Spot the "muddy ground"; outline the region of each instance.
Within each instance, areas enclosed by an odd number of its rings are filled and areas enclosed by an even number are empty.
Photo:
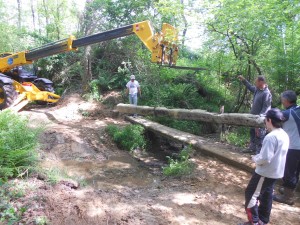
[[[59,225],[64,224],[68,225],[73,224],[83,225],[104,224],[149,224],[153,225],[162,224],[235,224],[246,219],[243,206],[244,198],[244,190],[251,175],[214,159],[195,153],[192,160],[196,165],[195,172],[191,175],[179,178],[172,178],[163,176],[161,168],[166,162],[156,147],[145,153],[137,151],[131,154],[115,146],[105,132],[105,127],[109,124],[125,125],[127,123],[121,118],[112,118],[112,110],[98,103],[85,102],[78,94],[71,94],[61,100],[57,106],[51,107],[30,106],[20,113],[29,116],[33,123],[46,124],[46,129],[40,140],[39,152],[41,157],[40,166],[46,171],[61,171],[70,177],[53,185],[45,181],[43,177],[35,175],[24,181],[19,180],[14,182],[27,182],[26,195],[19,200],[19,205],[26,205],[28,209],[25,213],[22,224],[36,224],[36,217],[47,218],[48,224]],[[278,225],[289,224],[293,225],[300,224],[300,205],[298,200],[295,206],[290,206],[274,203],[271,218],[271,224]],[[80,185],[77,189],[78,181]]]

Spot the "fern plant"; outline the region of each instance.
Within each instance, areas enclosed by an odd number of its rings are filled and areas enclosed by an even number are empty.
[[[35,128],[31,127],[28,118],[22,117],[7,110],[0,112],[0,179],[5,180],[10,177],[17,176],[27,171],[34,166],[37,159],[37,155],[36,148],[38,144],[38,137],[43,129],[42,127]]]

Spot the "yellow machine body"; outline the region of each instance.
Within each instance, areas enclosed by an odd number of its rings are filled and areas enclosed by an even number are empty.
[[[11,71],[16,67],[28,64],[32,64],[34,60],[56,54],[77,50],[76,44],[74,45],[75,41],[77,41],[78,47],[95,43],[100,42],[104,40],[101,35],[109,33],[113,34],[116,30],[120,32],[118,36],[113,36],[107,40],[129,35],[132,34],[136,34],[152,54],[151,58],[151,62],[162,65],[175,66],[178,55],[178,46],[177,48],[178,33],[177,29],[168,24],[164,23],[162,27],[162,31],[158,33],[154,33],[150,20],[133,24],[130,31],[130,25],[126,27],[116,29],[82,38],[77,40],[74,36],[70,36],[69,38],[52,43],[46,45],[29,51],[24,51],[16,53],[6,53],[0,54],[0,72],[5,73]],[[42,91],[30,82],[19,83],[13,76],[10,78],[14,80],[12,85],[19,96],[10,107],[15,107],[24,100],[27,102],[32,101],[41,101],[51,103],[57,102],[60,96],[48,91]],[[4,101],[3,94],[4,89],[0,87],[0,104]],[[89,42],[79,42],[83,39],[89,40]],[[93,40],[95,36],[100,39]]]

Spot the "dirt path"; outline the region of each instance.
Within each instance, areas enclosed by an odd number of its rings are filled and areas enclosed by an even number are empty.
[[[105,127],[109,124],[125,125],[124,121],[120,119],[112,119],[110,111],[97,104],[84,102],[76,93],[61,101],[59,105],[51,108],[45,108],[33,107],[22,112],[22,114],[30,116],[30,121],[47,124],[47,128],[41,138],[41,145],[39,150],[42,160],[40,164],[43,168],[54,171],[62,171],[84,184],[76,189],[72,188],[75,182],[69,180],[52,185],[34,177],[30,179],[30,183],[34,186],[23,199],[23,204],[27,203],[31,207],[25,212],[24,223],[33,224],[37,216],[45,216],[51,224],[59,225],[64,224],[151,224],[235,224],[245,220],[243,205],[244,199],[244,190],[251,174],[236,169],[211,158],[196,154],[193,159],[197,166],[193,175],[182,178],[167,178],[162,175],[161,166],[164,162],[151,153],[139,154],[135,157],[127,152],[118,149],[110,140],[105,132]],[[274,203],[271,219],[271,224],[300,224],[300,205],[298,201],[295,207]]]

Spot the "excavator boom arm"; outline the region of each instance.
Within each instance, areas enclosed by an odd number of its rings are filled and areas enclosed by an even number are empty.
[[[40,47],[26,51],[0,57],[0,72],[5,72],[19,65],[29,64],[36,60],[49,56],[74,50],[80,47],[118,38],[134,34],[136,34],[152,54],[151,58],[151,62],[157,63],[161,65],[165,65],[174,66],[176,63],[178,52],[178,48],[176,44],[178,33],[175,28],[168,24],[163,24],[162,31],[158,33],[154,33],[153,29],[149,20],[137,23],[108,31],[95,34],[77,39],[73,36],[59,41],[50,43]]]

